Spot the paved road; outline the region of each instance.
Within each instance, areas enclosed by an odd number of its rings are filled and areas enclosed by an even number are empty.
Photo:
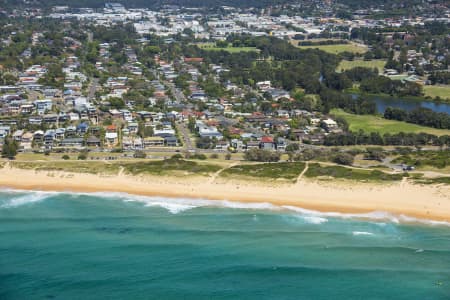
[[[176,123],[177,129],[182,136],[184,147],[186,150],[190,151],[194,151],[196,150],[195,147],[192,142],[189,131],[185,123]]]
[[[29,100],[32,101],[38,100],[42,94],[36,91],[32,90],[28,90]]]
[[[165,82],[166,85],[170,88],[171,92],[173,95],[175,99],[175,100],[178,104],[185,103],[186,101],[186,99],[184,95],[174,84],[169,82]]]
[[[89,87],[88,95],[87,98],[89,102],[95,98],[95,92],[96,92],[99,81],[99,79],[97,78],[93,78]]]

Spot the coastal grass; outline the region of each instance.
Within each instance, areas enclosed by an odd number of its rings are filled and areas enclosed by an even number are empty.
[[[450,185],[450,177],[438,177],[434,178],[424,179],[420,181],[418,181],[419,183],[430,184],[443,184]]]
[[[393,134],[402,132],[407,133],[422,133],[420,132],[431,134],[438,136],[445,135],[450,135],[450,130],[438,129],[427,127],[400,121],[392,120],[388,120],[376,115],[359,115],[351,114],[339,109],[334,109],[330,112],[335,116],[342,117],[348,122],[350,131],[357,131],[362,130],[366,132],[377,132],[381,134],[389,133]]]
[[[218,47],[213,43],[198,43],[200,44],[196,44],[199,48],[208,51],[225,51],[230,53],[247,52],[259,52],[260,50],[255,47],[235,47],[231,46],[223,47]]]
[[[317,163],[312,163],[307,170],[304,175],[307,178],[327,178],[344,179],[360,181],[399,181],[403,179],[403,177],[408,176],[407,173],[403,174],[391,174],[377,170],[361,169],[351,168],[340,166],[324,166]]]
[[[236,177],[248,177],[252,178],[273,179],[282,179],[291,180],[296,179],[299,175],[305,168],[305,164],[301,162],[280,162],[278,163],[271,163],[249,164],[245,164],[229,167],[231,168],[226,169],[220,173],[220,176],[225,178]]]
[[[47,161],[25,162],[17,161],[11,162],[11,166],[16,168],[40,171],[55,171],[79,173],[100,174],[108,174],[112,175],[117,174],[122,170],[126,173],[134,175],[146,174],[157,175],[168,175],[176,173],[178,171],[200,175],[207,175],[216,172],[222,168],[221,166],[204,162],[200,162],[178,159],[152,160],[117,161],[113,162],[99,161]]]
[[[290,182],[294,182],[305,168],[305,162],[289,162],[244,164],[228,167],[203,161],[199,162],[195,161],[171,158],[171,159],[153,161],[145,160],[134,162],[69,161],[48,161],[32,162],[10,161],[10,167],[43,172],[64,172],[113,176],[118,174],[122,171],[127,174],[134,175],[176,176],[181,173],[185,176],[189,174],[197,176],[209,176],[220,171],[219,177],[226,179],[247,179],[264,181],[265,180],[284,180]],[[366,182],[390,182],[399,181],[408,176],[414,182],[420,184],[450,184],[450,176],[425,177],[420,173],[400,173],[392,174],[383,172],[381,168],[371,167],[370,169],[345,167],[336,165],[323,165],[319,163],[310,163],[308,168],[304,174],[304,178],[324,180],[336,179]],[[438,168],[444,163],[448,167],[449,153],[442,152],[427,155],[428,160],[423,159],[419,166],[432,166]],[[408,163],[414,165],[413,157]],[[0,162],[0,166],[4,168],[5,162]]]
[[[446,150],[442,151],[424,151],[409,153],[411,154],[402,155],[394,159],[391,163],[400,164],[404,164],[412,166],[423,169],[425,167],[433,167],[439,169],[444,169],[450,166],[450,151]]]
[[[14,161],[9,164],[15,168],[32,170],[39,171],[71,172],[76,173],[103,174],[112,174],[110,175],[118,174],[120,170],[120,165],[116,163],[110,163],[98,161],[44,161],[28,162]]]
[[[354,43],[345,44],[327,45],[317,45],[299,46],[297,42],[297,47],[301,49],[318,49],[324,51],[328,53],[337,54],[345,52],[350,52],[356,54],[363,54],[367,52],[367,48]]]
[[[426,96],[433,97],[431,98],[439,97],[442,99],[450,100],[450,85],[427,85],[423,86],[424,95]]]
[[[205,162],[199,162],[187,160],[171,158],[169,159],[154,161],[146,161],[135,163],[128,163],[123,165],[125,172],[134,175],[146,174],[157,175],[169,175],[177,173],[175,172],[180,172],[206,176],[210,174],[214,173],[222,169],[222,167],[214,164],[210,164]]]
[[[415,184],[425,184],[429,185],[434,184],[439,184],[450,185],[450,176],[427,177],[424,177],[424,174],[420,173],[411,173],[411,178]]]
[[[61,154],[57,156],[53,153],[52,153],[49,155],[44,155],[44,153],[43,153],[23,152],[22,153],[18,153],[16,157],[16,160],[31,161],[48,161],[58,157],[59,158],[63,155]]]
[[[342,60],[335,71],[340,72],[347,70],[357,67],[373,68],[377,68],[379,72],[382,72],[386,64],[386,60]]]

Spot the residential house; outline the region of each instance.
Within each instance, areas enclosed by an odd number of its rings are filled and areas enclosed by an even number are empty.
[[[55,139],[55,130],[47,130],[44,135],[43,138],[44,145],[46,149],[50,149],[53,147]]]
[[[223,141],[219,141],[216,143],[215,150],[220,151],[226,151],[228,148],[230,146],[228,141],[222,140]]]
[[[53,103],[51,99],[46,99],[42,100],[36,100],[34,103],[36,110],[39,115],[43,115],[44,114],[48,111],[51,111],[53,106]]]
[[[71,138],[66,138],[61,141],[60,144],[61,147],[70,147],[79,148],[84,146],[84,139],[80,137],[75,137]]]
[[[0,139],[3,139],[6,138],[9,134],[10,136],[11,130],[10,126],[0,126]]]
[[[55,137],[57,140],[61,140],[65,138],[66,130],[65,128],[57,128],[55,131]]]
[[[166,145],[166,146],[171,147],[177,147],[178,145],[178,139],[174,136],[166,136],[168,137],[164,137],[164,141]]]
[[[137,134],[139,128],[138,123],[134,122],[128,124],[127,128],[130,134]]]
[[[29,150],[32,148],[33,137],[33,133],[29,132],[27,132],[22,135],[20,146],[24,151]]]
[[[15,141],[20,143],[22,141],[22,137],[24,133],[24,131],[22,130],[16,130],[13,134],[13,136],[12,136]]]
[[[141,150],[145,147],[144,146],[142,138],[138,137],[137,137],[133,139],[133,149],[137,150]]]
[[[269,136],[262,136],[260,140],[260,148],[264,150],[275,150],[276,148],[276,143],[275,143],[273,138]]]
[[[338,129],[338,125],[336,121],[333,120],[328,118],[329,119],[322,120],[321,123],[321,127],[325,129],[327,132],[331,132],[337,129]]]
[[[159,146],[164,146],[165,139],[163,137],[157,136],[153,136],[155,137],[148,137],[144,138],[143,143],[144,148]]]
[[[101,145],[101,140],[95,136],[90,136],[86,141],[86,145],[89,147],[100,147]]]
[[[105,135],[105,140],[108,146],[111,147],[112,147],[118,144],[118,136],[117,132],[106,132]]]
[[[134,148],[133,143],[133,139],[130,137],[123,137],[122,140],[122,148],[125,150],[133,150]]]
[[[77,126],[76,130],[78,134],[82,135],[86,133],[87,133],[87,132],[89,128],[89,127],[88,123],[81,123]]]
[[[246,144],[246,150],[255,149],[259,149],[260,147],[260,142],[256,141],[248,141]]]
[[[281,137],[278,137],[276,140],[276,147],[277,151],[284,152],[286,149],[286,145],[287,147],[285,139]]]

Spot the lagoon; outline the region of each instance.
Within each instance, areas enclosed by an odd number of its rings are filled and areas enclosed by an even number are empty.
[[[396,98],[398,97],[383,96],[373,95],[368,97],[369,100],[375,102],[377,107],[377,112],[383,114],[387,107],[399,108],[408,111],[410,111],[420,107],[431,109],[435,112],[444,113],[450,114],[450,103],[446,102],[441,102],[427,101],[418,99]],[[352,94],[353,97],[357,97],[360,95]]]

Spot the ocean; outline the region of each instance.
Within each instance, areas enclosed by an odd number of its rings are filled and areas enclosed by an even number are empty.
[[[0,190],[0,299],[259,299],[450,299],[450,224],[417,220],[403,216],[393,216],[380,212],[363,215],[326,214],[289,207],[278,207],[268,204],[250,204],[220,201],[173,199],[102,193],[90,194]]]

